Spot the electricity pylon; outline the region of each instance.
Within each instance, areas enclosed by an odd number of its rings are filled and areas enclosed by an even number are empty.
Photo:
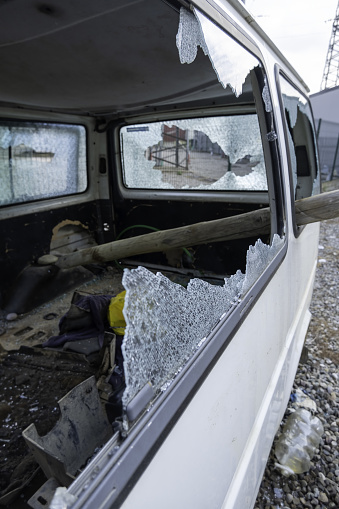
[[[327,54],[327,56],[322,80],[321,89],[322,90],[334,87],[339,85],[339,0],[338,2],[335,17],[333,23],[331,36]]]

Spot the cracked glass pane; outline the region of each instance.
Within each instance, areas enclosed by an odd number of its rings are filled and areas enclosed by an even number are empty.
[[[194,15],[189,12],[184,8],[180,9],[180,19],[177,37],[177,45],[181,63],[192,63],[197,55],[198,45],[202,48],[205,54],[209,56],[212,65],[221,84],[225,88],[229,85],[237,97],[242,93],[242,88],[249,71],[259,64],[258,60],[245,50],[232,38],[218,27],[198,10],[194,8]]]
[[[124,313],[127,325],[122,348],[123,352],[126,387],[123,398],[125,408],[131,400],[149,381],[152,385],[155,393],[168,387],[169,383],[203,343],[206,338],[223,316],[228,313],[251,287],[282,247],[284,241],[275,234],[271,247],[259,240],[248,249],[245,275],[239,269],[236,274],[224,280],[224,286],[216,286],[199,279],[191,279],[186,288],[171,281],[160,273],[154,274],[142,266],[132,270],[124,269],[123,284],[126,290]]]
[[[0,205],[4,205],[83,192],[87,186],[87,173],[85,127],[80,126],[57,124],[29,123],[6,122],[0,125]]]
[[[264,80],[265,84],[262,92],[262,96],[265,106],[266,113],[267,112],[272,112],[273,109],[272,106],[270,94],[267,82],[267,78],[265,76]]]
[[[267,191],[266,172],[260,132],[257,116],[254,114],[240,115],[210,117],[158,122],[123,127],[120,132],[122,151],[123,172],[124,182],[127,187],[141,189],[185,189],[208,190],[248,190]]]
[[[296,200],[320,193],[320,176],[317,170],[318,164],[318,159],[312,113],[307,99],[287,81],[281,77],[281,86],[287,126],[287,135],[290,152],[292,175],[292,183]]]

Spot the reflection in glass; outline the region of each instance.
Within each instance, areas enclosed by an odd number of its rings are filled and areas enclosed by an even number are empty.
[[[213,117],[158,122],[124,127],[120,131],[124,174],[124,183],[127,187],[141,189],[187,189],[224,190],[267,190],[266,174],[259,127],[256,114]]]

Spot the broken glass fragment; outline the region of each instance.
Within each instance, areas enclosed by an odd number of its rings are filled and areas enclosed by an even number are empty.
[[[7,127],[0,127],[0,148],[4,149],[8,149],[11,144],[12,139],[12,135],[10,131]]]
[[[180,8],[180,16],[178,32],[176,38],[176,43],[179,53],[180,62],[190,64],[195,60],[198,48],[199,45],[207,56],[208,51],[198,22],[194,15],[184,8]]]
[[[250,246],[247,252],[246,265],[246,271],[241,293],[243,295],[251,288],[259,276],[282,248],[284,241],[276,233],[273,237],[271,245],[264,244],[259,238],[254,246]]]
[[[75,503],[77,499],[75,496],[69,493],[68,492],[66,487],[58,487],[55,492],[52,501],[51,499],[50,509],[66,509]],[[40,504],[40,500],[38,498],[39,502]],[[41,496],[42,500],[45,500],[42,498]]]
[[[157,122],[141,126],[127,126],[122,128],[120,132],[120,138],[122,150],[122,160],[124,183],[128,188],[143,189],[155,189],[172,188],[171,185],[162,181],[162,172],[155,169],[155,161],[150,151],[147,151],[148,147],[160,147],[162,136],[162,123]]]
[[[262,92],[262,96],[265,106],[265,111],[268,112],[272,112],[272,106],[270,94],[267,82],[267,78],[265,76],[264,81],[265,82],[264,87]]]
[[[198,9],[194,8],[194,16],[184,8],[181,8],[179,26],[177,37],[177,45],[179,52],[180,63],[192,63],[196,57],[197,51],[197,45],[201,46],[205,54],[209,56],[213,67],[220,82],[225,89],[229,85],[237,97],[242,93],[242,87],[250,70],[259,65],[259,61],[243,48],[232,38],[201,13]]]
[[[126,384],[123,400],[125,409],[134,396],[149,382],[156,393],[167,388],[168,383],[201,345],[222,317],[230,311],[255,282],[283,245],[283,240],[276,235],[270,247],[259,240],[248,250],[245,276],[239,269],[232,277],[225,279],[224,286],[215,286],[199,279],[192,279],[186,289],[170,280],[160,273],[154,274],[143,267],[131,270],[125,269],[122,282],[126,290],[124,313],[127,325],[122,348],[123,353]]]

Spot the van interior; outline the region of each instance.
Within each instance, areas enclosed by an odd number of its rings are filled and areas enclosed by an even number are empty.
[[[7,467],[4,455],[1,461],[0,503],[8,504],[40,470],[39,484],[51,479],[59,485],[69,485],[84,468],[96,449],[114,435],[119,445],[154,395],[138,389],[126,400],[123,355],[124,318],[121,312],[127,281],[130,308],[140,318],[133,292],[133,271],[140,267],[148,271],[143,280],[145,289],[156,274],[161,274],[158,292],[170,282],[185,290],[193,280],[202,280],[200,293],[221,286],[239,272],[246,274],[248,249],[259,241],[268,248],[275,234],[282,235],[284,223],[279,172],[279,159],[274,136],[274,124],[265,74],[256,45],[239,30],[240,44],[234,40],[232,23],[220,28],[184,1],[171,0],[61,1],[56,3],[22,0],[0,3],[0,56],[2,61],[0,132],[0,254],[1,353],[5,383],[2,398],[7,398],[11,379],[19,401],[18,414],[8,413],[3,439],[8,451],[18,439],[22,447],[13,454],[12,468]],[[214,238],[212,225],[210,239],[172,247],[175,231],[166,245],[157,246],[154,234],[269,208],[268,223],[263,230],[248,229],[229,239]],[[52,451],[50,434],[65,432],[67,416],[61,417],[71,398],[75,402],[87,397],[99,418],[101,431],[84,452]],[[107,260],[99,248],[127,240],[133,249]],[[230,49],[226,78],[218,64],[218,34]],[[107,308],[113,298],[120,315],[108,321]],[[20,483],[15,473],[24,460],[28,466]],[[144,237],[153,246],[148,250],[137,248]],[[80,412],[82,422],[91,423],[91,416]],[[47,401],[41,383],[50,391],[52,401]],[[146,328],[154,326],[152,318],[142,324]],[[235,65],[241,66],[239,86]],[[92,434],[79,423],[84,436]],[[130,406],[136,392],[142,396]],[[80,257],[91,250],[91,259]],[[38,506],[38,495],[30,507]]]

